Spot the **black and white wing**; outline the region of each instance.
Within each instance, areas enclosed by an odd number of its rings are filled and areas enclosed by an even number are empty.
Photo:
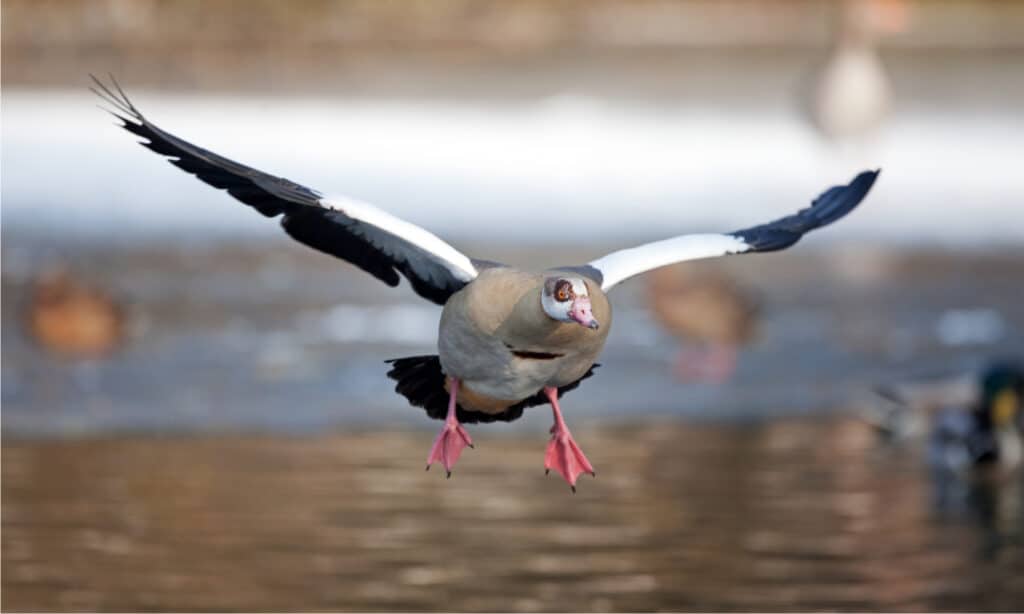
[[[873,185],[880,171],[863,171],[847,185],[831,187],[815,199],[810,206],[790,216],[765,224],[727,234],[697,234],[680,236],[614,252],[591,262],[581,268],[599,278],[604,291],[631,277],[662,266],[684,261],[734,254],[762,252],[781,250],[795,244],[805,233],[829,224],[843,217],[859,204]]]
[[[417,294],[439,304],[444,304],[451,295],[477,276],[477,271],[471,259],[426,230],[391,215],[369,204],[342,198],[325,198],[320,193],[286,179],[258,171],[196,146],[162,130],[146,119],[130,101],[114,79],[112,89],[93,77],[98,88],[92,90],[119,111],[114,113],[125,129],[146,140],[142,144],[157,153],[169,157],[171,163],[216,188],[225,190],[234,197],[268,217],[282,216],[281,225],[291,237],[311,247],[350,262],[391,286],[398,286],[400,273],[408,279]]]

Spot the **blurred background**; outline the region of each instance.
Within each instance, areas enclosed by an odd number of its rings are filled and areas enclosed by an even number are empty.
[[[2,9],[2,607],[6,610],[808,610],[1008,610],[1024,608],[1024,493],[1018,468],[1023,389],[986,376],[993,362],[1024,357],[1024,180],[1019,170],[1024,131],[1024,2],[988,0],[787,0],[391,1],[5,0]],[[406,284],[392,290],[345,263],[290,242],[277,225],[136,146],[90,94],[88,74],[114,74],[148,119],[197,145],[323,191],[364,199],[435,232],[470,255],[535,268],[589,260],[615,249],[686,232],[734,230],[786,215],[865,168],[885,169],[871,194],[854,214],[783,253],[690,264],[632,280],[614,291],[616,320],[598,372],[562,404],[577,440],[599,472],[575,494],[541,470],[550,413],[539,407],[512,424],[470,426],[475,442],[449,480],[421,468],[438,424],[394,393],[383,359],[435,352],[438,308],[417,298]]]

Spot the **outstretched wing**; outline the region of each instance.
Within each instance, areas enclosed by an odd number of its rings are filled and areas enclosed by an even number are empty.
[[[659,267],[683,261],[734,254],[774,251],[784,249],[796,243],[805,233],[829,224],[843,217],[859,204],[873,185],[880,171],[863,171],[847,185],[831,187],[814,200],[810,206],[790,216],[765,224],[727,234],[697,234],[680,236],[614,252],[591,262],[581,269],[600,279],[604,291],[629,278]]]
[[[93,91],[118,111],[113,113],[127,130],[147,141],[142,144],[157,153],[171,158],[171,163],[217,189],[221,189],[268,217],[282,216],[281,225],[291,237],[311,247],[350,262],[391,286],[398,286],[400,273],[406,277],[419,295],[443,305],[451,295],[477,276],[477,270],[469,258],[428,231],[391,215],[369,204],[347,199],[323,197],[319,192],[291,181],[253,169],[196,146],[160,129],[141,114],[112,77],[113,90],[93,76],[96,87]]]

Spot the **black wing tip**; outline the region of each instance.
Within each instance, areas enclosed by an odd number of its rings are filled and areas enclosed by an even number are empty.
[[[115,111],[100,106],[100,108],[110,113],[122,122],[122,127],[128,128],[129,123],[140,127],[146,120],[130,100],[122,87],[112,73],[108,73],[108,77],[113,88],[94,74],[89,72],[88,74],[94,85],[87,86],[89,90],[99,97],[102,101],[114,107]]]
[[[798,242],[803,235],[811,231],[831,224],[846,216],[860,204],[872,188],[881,172],[881,168],[863,171],[854,177],[848,184],[829,188],[823,192],[813,201],[811,206],[793,215],[762,225],[732,233],[732,235],[744,241],[752,252],[778,251],[789,247]]]
[[[812,224],[802,230],[806,232],[833,223],[848,214],[860,204],[872,188],[882,169],[864,171],[855,176],[849,183],[843,186],[836,186],[825,191],[812,204],[811,211],[814,215]]]
[[[873,186],[882,171],[881,167],[876,169],[863,171],[856,176],[846,187],[849,188],[857,187],[859,190],[863,190],[862,199]]]

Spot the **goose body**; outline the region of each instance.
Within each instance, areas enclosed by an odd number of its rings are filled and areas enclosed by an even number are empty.
[[[607,292],[622,281],[655,268],[687,260],[786,249],[806,233],[840,219],[855,208],[873,186],[879,171],[863,171],[848,184],[829,188],[803,210],[778,220],[729,233],[683,235],[614,252],[580,266],[558,267],[538,274],[467,256],[429,231],[393,216],[372,205],[345,197],[329,197],[298,183],[251,168],[197,146],[154,125],[133,104],[114,80],[112,88],[94,77],[94,91],[110,105],[125,129],[143,139],[143,145],[211,186],[223,190],[267,217],[279,217],[284,231],[298,241],[357,266],[392,287],[404,276],[418,295],[443,306],[439,327],[438,354],[393,359],[388,376],[397,381],[397,392],[444,424],[429,454],[426,468],[440,461],[449,473],[464,448],[473,445],[463,423],[516,420],[526,408],[550,403],[554,420],[544,466],[561,474],[573,488],[580,473],[595,473],[570,433],[559,408],[559,398],[592,375],[613,321]]]
[[[506,267],[496,267],[485,270],[472,282],[451,297],[442,310],[438,346],[441,365],[445,372],[461,379],[462,407],[482,412],[499,413],[545,387],[559,388],[580,380],[597,360],[611,327],[611,306],[596,280],[582,279],[588,288],[595,318],[602,324],[595,330],[574,323],[556,321],[547,316],[541,307],[541,293],[545,279],[558,273],[533,274]]]

